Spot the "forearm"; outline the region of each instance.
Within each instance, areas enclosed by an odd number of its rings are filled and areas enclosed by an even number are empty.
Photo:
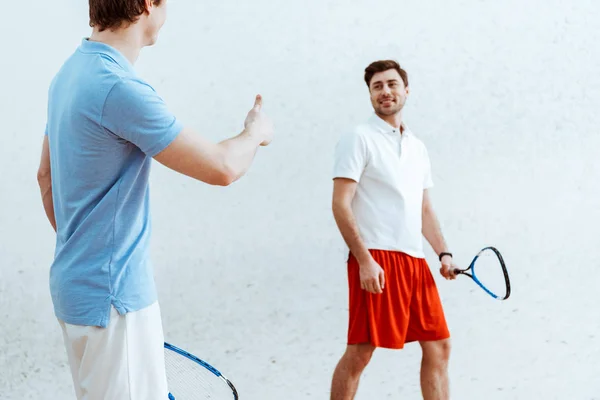
[[[233,181],[235,181],[242,177],[250,168],[260,145],[260,139],[255,135],[248,131],[244,131],[236,136],[218,143],[218,145],[222,152],[224,159],[224,163]]]
[[[261,140],[248,131],[244,131],[236,136],[218,143],[211,142],[189,129],[184,128],[170,145],[154,157],[157,161],[171,169],[183,174],[212,185],[226,186],[237,180],[249,169]]]
[[[339,204],[334,204],[333,208],[333,212],[336,223],[341,234],[350,251],[354,256],[358,260],[359,264],[365,264],[371,256],[367,247],[362,239],[352,210],[350,206]]]
[[[431,246],[437,255],[438,254],[448,251],[447,245],[443,236],[439,222],[435,213],[432,208],[428,208],[423,211],[422,222],[422,231],[423,235]]]
[[[56,225],[54,209],[53,205],[52,190],[51,180],[50,177],[46,177],[38,179],[44,209],[47,217],[49,221],[55,232],[56,232]]]

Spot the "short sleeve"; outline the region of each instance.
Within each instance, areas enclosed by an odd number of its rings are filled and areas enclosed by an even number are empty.
[[[427,150],[425,147],[423,151],[424,163],[424,176],[423,189],[428,189],[434,186],[432,176],[431,165]]]
[[[343,135],[338,142],[335,149],[333,178],[347,178],[359,182],[361,176],[367,163],[367,148],[363,137],[354,132],[352,133]]]
[[[167,147],[175,138],[182,129],[182,125],[168,109],[162,99],[151,86],[139,80],[124,79],[115,84],[107,96],[103,110],[101,123],[103,127],[112,133],[134,144],[149,156],[153,157]]]

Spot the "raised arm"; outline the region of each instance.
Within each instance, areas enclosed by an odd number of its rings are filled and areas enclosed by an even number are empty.
[[[185,127],[168,146],[154,157],[157,161],[171,169],[183,174],[212,185],[226,186],[236,181],[247,172],[253,160],[259,146],[265,146],[270,143],[273,133],[273,123],[261,112],[262,102],[261,96],[257,96],[255,104],[245,120],[245,131],[234,137],[215,144],[209,141]]]

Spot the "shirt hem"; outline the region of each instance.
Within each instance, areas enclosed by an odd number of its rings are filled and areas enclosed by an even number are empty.
[[[333,180],[341,178],[342,179],[349,179],[354,181],[358,183],[360,181],[360,177],[350,173],[337,173],[339,174],[334,174],[332,178]]]
[[[161,152],[167,148],[177,137],[183,129],[183,124],[177,120],[175,120],[167,133],[164,138],[150,148],[144,152],[150,157],[154,157]]]
[[[147,301],[138,303],[134,306],[126,307],[122,301],[115,299],[110,300],[103,315],[91,317],[87,316],[71,316],[56,309],[55,310],[55,316],[61,321],[70,325],[91,326],[105,328],[110,324],[110,318],[111,308],[113,305],[120,315],[141,310],[152,305],[157,300],[156,296],[151,296]]]

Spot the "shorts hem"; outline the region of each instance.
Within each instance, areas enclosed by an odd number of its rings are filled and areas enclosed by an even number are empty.
[[[349,346],[352,345],[364,345],[368,344],[376,348],[380,348],[396,350],[402,350],[406,344],[417,342],[430,342],[444,340],[449,339],[451,336],[449,332],[444,334],[432,335],[429,336],[425,335],[421,337],[408,340],[400,343],[393,343],[375,342],[368,340],[347,340],[346,344]]]
[[[357,345],[370,345],[376,348],[381,348],[395,350],[402,350],[404,347],[406,343],[400,344],[391,344],[377,343],[373,343],[369,341],[348,341],[347,344],[348,346]]]

